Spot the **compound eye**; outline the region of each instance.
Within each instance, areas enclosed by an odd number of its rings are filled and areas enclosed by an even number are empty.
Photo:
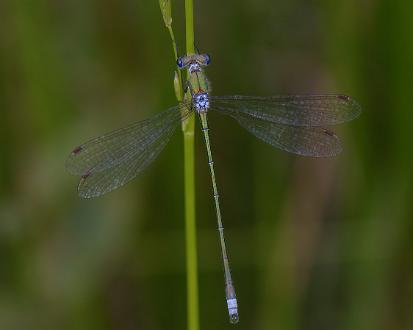
[[[176,62],[178,67],[179,68],[183,68],[184,64],[183,65],[183,61],[181,57],[179,58],[178,58]]]
[[[208,54],[204,54],[205,60],[206,65],[209,65],[211,61],[210,55]]]

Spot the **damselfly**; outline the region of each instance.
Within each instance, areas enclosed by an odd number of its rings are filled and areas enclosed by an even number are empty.
[[[213,161],[209,137],[207,115],[209,110],[228,115],[237,120],[240,125],[265,142],[273,146],[298,155],[316,157],[329,157],[337,155],[342,149],[338,137],[326,127],[348,122],[360,115],[361,109],[357,102],[345,95],[293,95],[262,97],[246,96],[209,96],[208,81],[202,69],[211,62],[208,54],[196,54],[178,58],[177,63],[179,69],[186,69],[190,72],[187,81],[188,92],[183,102],[160,113],[149,119],[141,121],[91,140],[75,148],[71,153],[66,163],[67,170],[72,174],[80,176],[78,191],[79,195],[84,198],[97,197],[123,186],[151,163],[165,146],[180,123],[195,113],[199,115],[206,146],[211,177],[224,269],[226,298],[231,323],[235,323],[239,321],[237,301],[230,270],[226,248]]]

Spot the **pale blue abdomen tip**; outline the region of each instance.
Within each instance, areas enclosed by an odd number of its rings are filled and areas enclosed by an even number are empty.
[[[237,304],[237,300],[233,298],[234,299],[228,299],[227,302],[230,321],[233,324],[238,323],[239,319],[238,312]]]

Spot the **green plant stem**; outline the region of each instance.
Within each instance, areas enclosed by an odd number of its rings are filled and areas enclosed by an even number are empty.
[[[195,200],[194,160],[194,135],[184,131],[184,154],[185,186],[185,213],[186,247],[187,288],[187,312],[188,330],[199,330],[198,296],[197,251],[196,238]]]
[[[199,330],[199,317],[198,294],[198,275],[197,256],[196,233],[195,202],[195,180],[194,157],[194,140],[195,116],[190,116],[183,124],[182,128],[184,137],[184,169],[185,173],[184,177],[185,181],[185,211],[186,233],[186,256],[187,278],[187,322],[188,330]],[[186,46],[187,54],[194,54],[194,39],[193,16],[193,0],[185,0],[186,34]]]

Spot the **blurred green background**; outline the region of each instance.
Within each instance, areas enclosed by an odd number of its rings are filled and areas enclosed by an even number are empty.
[[[344,152],[336,159],[303,159],[272,148],[251,136],[230,119],[211,113],[210,123],[213,148],[233,275],[238,292],[241,319],[236,329],[375,329],[413,329],[413,202],[412,110],[413,8],[412,1],[298,0],[195,0],[196,46],[213,58],[208,71],[214,94],[271,95],[281,93],[338,92],[352,95],[365,110],[358,120],[336,128],[344,143]],[[0,0],[0,329],[81,329],[186,329],[186,298],[183,201],[183,154],[180,131],[151,167],[125,187],[95,200],[79,200],[75,189],[78,180],[65,172],[64,161],[73,147],[90,138],[157,113],[176,102],[173,89],[174,60],[170,41],[156,0]],[[202,138],[198,132],[196,150],[198,243],[201,329],[230,329],[224,297],[223,279],[210,180]],[[184,52],[183,0],[173,0],[174,27],[180,53]]]

